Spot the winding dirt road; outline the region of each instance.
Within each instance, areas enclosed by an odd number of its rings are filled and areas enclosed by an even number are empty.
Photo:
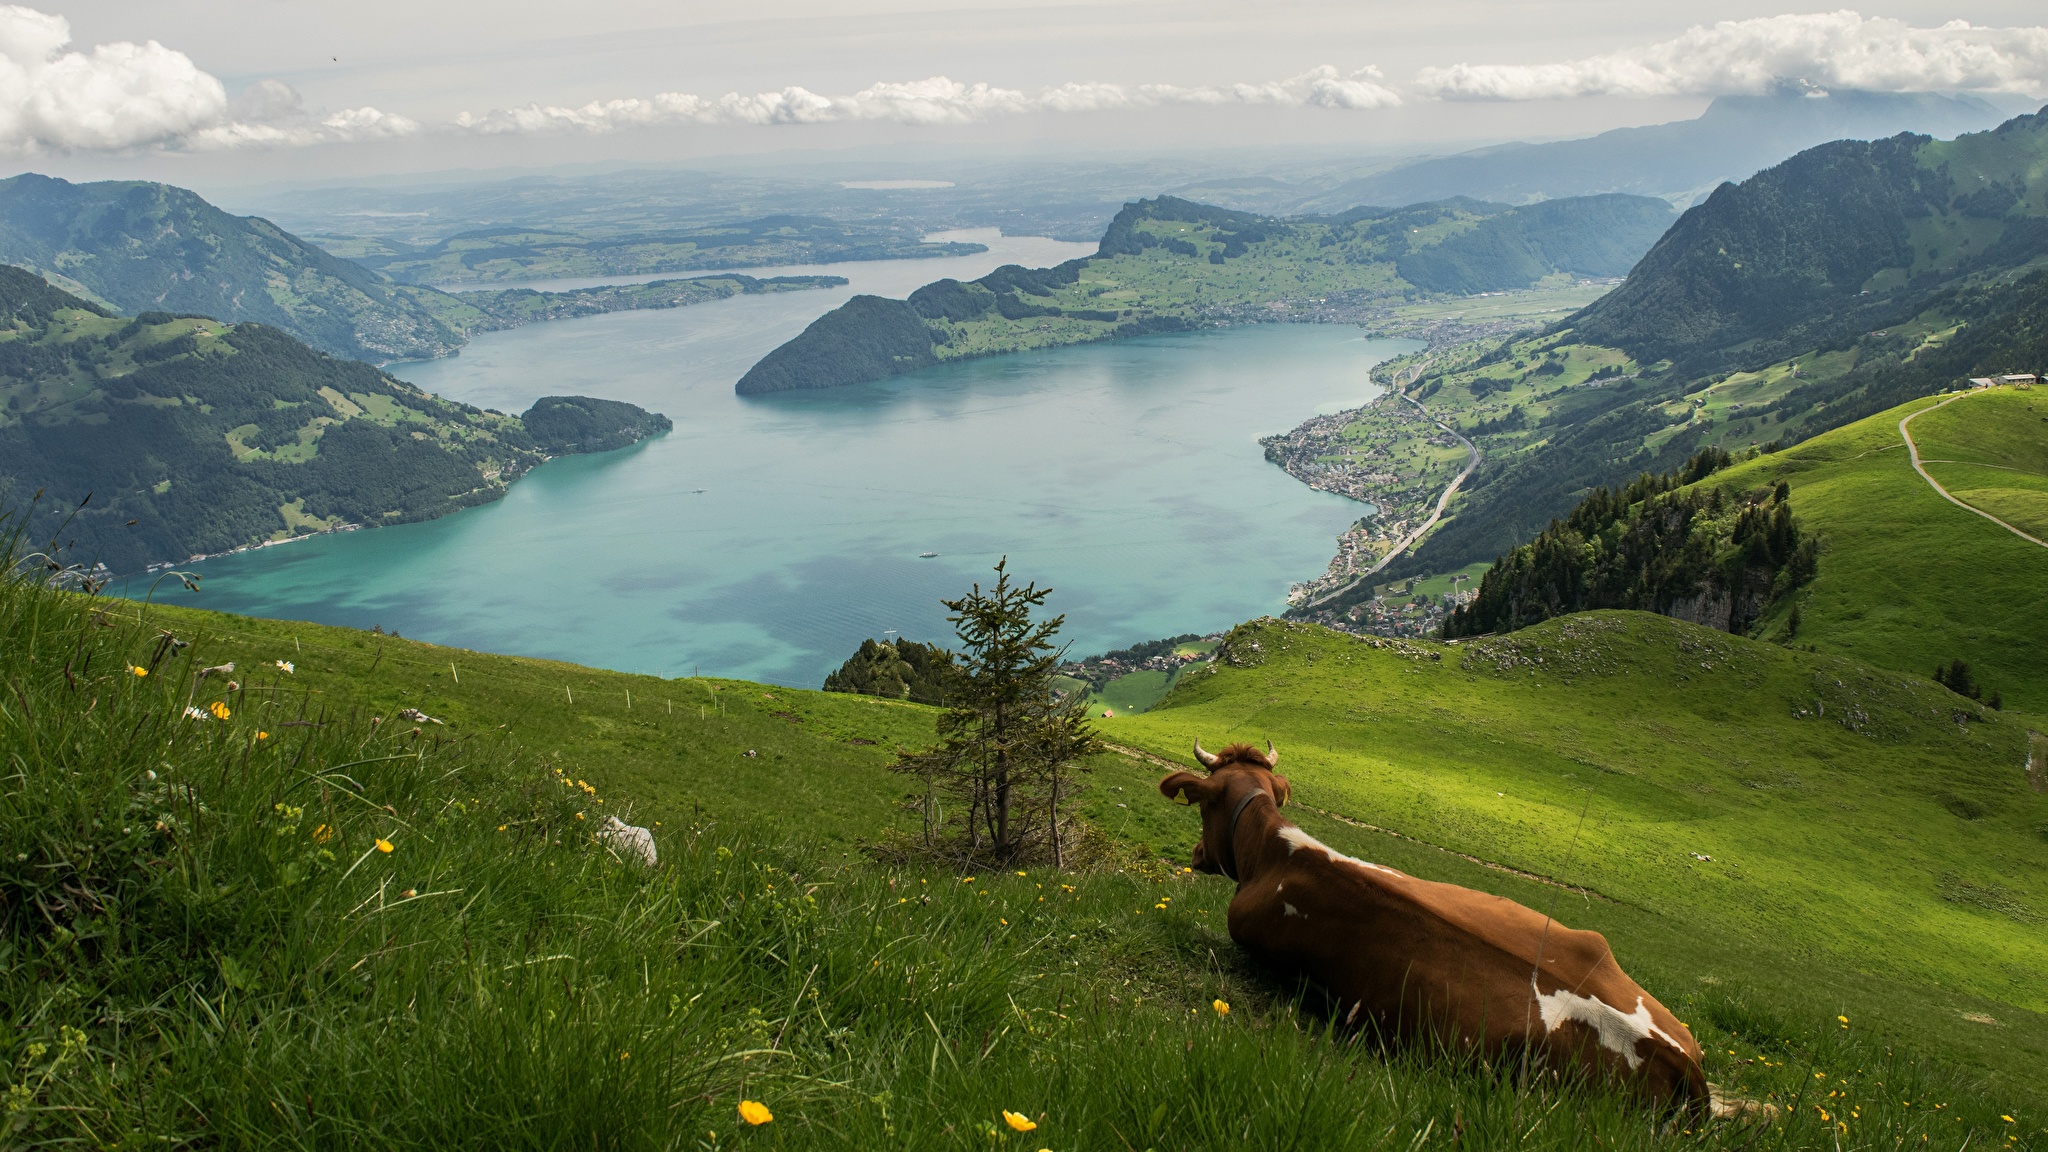
[[[1971,394],[1963,392],[1952,395],[1939,403],[1914,412],[1901,419],[1898,429],[1908,449],[1913,468],[1937,493],[1950,502],[1996,524],[2021,538],[2041,547],[2048,548],[2048,542],[2036,537],[1989,513],[1964,502],[1944,488],[1925,468],[1916,444],[1907,426],[1919,416],[1934,411]]]

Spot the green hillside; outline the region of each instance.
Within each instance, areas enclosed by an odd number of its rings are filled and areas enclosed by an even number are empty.
[[[1642,472],[1666,472],[1706,445],[1733,451],[1806,439],[1977,376],[2048,370],[2048,200],[2048,116],[2037,114],[1945,143],[1914,137],[1823,145],[1717,194],[1679,219],[1618,289],[1546,331],[1426,352],[1389,363],[1380,372],[1474,440],[1485,458],[1441,525],[1411,553],[1388,563],[1381,580],[1452,570],[1488,560],[1531,538],[1596,487],[1617,487]],[[1285,455],[1360,473],[1355,484],[1334,473],[1317,482],[1385,507],[1394,521],[1433,501],[1447,475],[1409,492],[1366,462],[1404,459],[1421,451],[1437,430],[1391,397],[1339,426],[1304,430]],[[1361,610],[1368,588],[1316,606],[1314,616],[1334,621]]]
[[[2048,254],[2048,113],[2013,118],[1996,129],[1943,142],[1908,134],[1873,142],[1845,140],[1810,149],[1737,185],[1725,185],[1681,218],[1645,257],[1624,286],[1572,319],[1581,340],[1622,348],[1642,363],[1671,358],[1698,371],[1759,359],[1758,351],[1793,353],[1884,325],[1889,315],[1916,312],[1934,290],[1965,278],[1999,273]]]
[[[1836,1002],[1852,1019],[1970,1052],[1972,1059],[2017,1073],[2013,1048],[2048,1049],[2048,995],[2037,927],[2048,908],[2048,798],[2027,787],[2028,729],[2041,721],[1989,711],[1919,677],[1720,634],[1649,614],[1599,612],[1562,618],[1509,636],[1446,645],[1351,637],[1312,626],[1261,622],[1239,628],[1212,675],[1191,677],[1158,709],[1102,723],[1108,737],[1172,758],[1194,738],[1276,740],[1300,801],[1437,847],[1590,890],[1603,899],[1558,894],[1561,919],[1609,932],[1625,965],[1656,972],[1667,988],[1711,978],[1761,1003]],[[1146,822],[1163,846],[1181,845],[1191,830],[1163,812]],[[1381,835],[1366,858],[1384,860],[1400,841]],[[1971,1023],[1970,1014],[1998,1019],[2004,1028]]]
[[[531,430],[518,418],[445,400],[358,361],[329,357],[268,326],[151,311],[128,320],[53,288],[20,268],[0,268],[0,507],[28,511],[31,538],[63,547],[65,560],[118,573],[351,525],[370,526],[426,519],[496,499],[509,483],[553,453],[605,450],[668,429],[668,419],[619,403],[558,397]]]
[[[2023,719],[1980,712],[1925,682],[1628,612],[1558,620],[1499,642],[1405,645],[1262,621],[1233,633],[1226,661],[1190,677],[1156,710],[1101,725],[1128,753],[1100,758],[1081,804],[1100,838],[1089,870],[964,878],[870,851],[908,821],[890,751],[929,739],[934,710],[903,702],[712,680],[659,680],[304,624],[21,596],[0,596],[0,666],[16,688],[0,716],[35,788],[0,792],[0,911],[9,948],[49,959],[0,969],[16,1015],[10,1080],[30,1095],[8,1124],[15,1144],[53,1143],[106,1127],[185,1141],[523,1146],[776,1142],[795,1147],[1001,1145],[1004,1108],[1033,1120],[1032,1147],[1099,1146],[1381,1148],[1460,1128],[1471,1147],[1650,1148],[1670,1141],[1625,1102],[1324,1035],[1271,976],[1243,962],[1222,928],[1226,881],[1177,872],[1195,828],[1153,785],[1192,739],[1273,738],[1282,748],[1302,825],[1337,848],[1424,876],[1495,891],[1609,935],[1622,962],[1701,1037],[1715,1082],[1789,1106],[1790,1117],[1764,1130],[1716,1124],[1687,1141],[1704,1148],[2037,1145],[2047,1133],[2036,1070],[2047,1046],[2036,924],[2047,800],[2022,786]],[[613,861],[587,830],[613,810],[655,830],[664,864],[650,875]],[[747,1133],[733,1114],[741,1098],[767,1102],[773,1125]],[[122,901],[117,930],[70,890]],[[36,893],[55,919],[13,915]],[[237,683],[193,671],[232,659]]]
[[[737,383],[742,394],[834,386],[883,378],[944,361],[1181,329],[1205,323],[1320,316],[1331,306],[1357,308],[1374,301],[1403,302],[1438,292],[1466,293],[1528,287],[1549,276],[1608,277],[1621,275],[1670,220],[1662,201],[1618,195],[1564,200],[1519,209],[1461,199],[1397,209],[1361,208],[1336,216],[1281,220],[1164,197],[1127,204],[1105,232],[1096,255],[1043,270],[1009,265],[968,284],[946,279],[923,286],[903,301],[858,296],[761,360]]]
[[[234,322],[253,321],[279,328],[330,354],[371,361],[432,358],[453,352],[466,338],[415,291],[319,249],[263,220],[228,214],[190,191],[169,185],[134,181],[76,184],[31,173],[0,181],[0,262],[28,268],[123,312],[165,311],[201,314]]]
[[[1826,542],[1818,577],[1796,600],[1802,614],[1795,642],[1926,677],[1940,661],[1967,660],[1987,688],[2001,692],[2008,707],[2048,715],[2048,651],[2043,651],[2040,605],[2048,602],[2048,551],[1943,499],[1912,469],[1898,426],[1900,419],[1939,402],[1918,400],[1732,468],[1707,483],[1737,488],[1787,481],[1802,522]],[[2048,538],[2048,391],[2004,388],[1972,392],[1912,422],[1910,429],[1930,473],[1954,495],[2042,538]],[[1764,623],[1765,635],[1784,636],[1789,603]]]

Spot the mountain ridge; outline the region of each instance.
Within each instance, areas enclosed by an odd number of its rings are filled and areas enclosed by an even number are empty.
[[[1526,426],[1481,442],[1486,458],[1435,533],[1384,569],[1388,580],[1484,562],[1531,538],[1595,487],[1618,487],[1642,471],[1665,472],[1705,446],[1788,445],[1986,373],[2048,371],[2048,343],[2035,312],[2048,295],[2048,114],[2034,113],[1947,142],[1913,135],[1821,145],[1716,193],[1681,216],[1616,290],[1539,334],[1432,352],[1388,366],[1416,373],[1411,392],[1424,400],[1440,391],[1459,405],[1521,405]],[[1610,364],[1608,378],[1577,380],[1568,392],[1545,387],[1542,365],[1564,360]],[[1483,376],[1492,396],[1472,393]]]

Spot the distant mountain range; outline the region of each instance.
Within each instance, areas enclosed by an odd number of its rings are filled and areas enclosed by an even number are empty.
[[[1544,199],[1618,192],[1660,197],[1685,207],[1724,181],[1739,181],[1803,149],[1831,140],[1883,138],[1905,131],[1944,138],[1991,127],[2004,118],[1996,108],[1974,97],[1844,91],[1719,97],[1696,119],[1614,130],[1588,138],[1535,144],[1513,143],[1415,162],[1294,199],[1282,211],[1336,211],[1359,204],[1395,205],[1460,196],[1518,204]]]
[[[1103,235],[1096,255],[1043,270],[1009,265],[968,284],[946,278],[920,288],[905,301],[858,295],[761,360],[736,385],[741,394],[830,387],[880,379],[944,361],[1187,328],[1219,320],[1321,314],[1335,302],[1349,308],[1440,293],[1468,293],[1523,288],[1551,276],[1603,278],[1622,275],[1671,221],[1671,208],[1659,199],[1615,195],[1557,200],[1520,208],[1460,199],[1396,209],[1358,209],[1334,216],[1282,220],[1164,197],[1127,204]]]
[[[607,450],[669,429],[668,419],[623,403],[550,396],[522,419],[442,399],[355,360],[330,357],[269,326],[155,310],[126,319],[17,268],[0,266],[0,511],[25,519],[30,547],[57,543],[66,562],[99,563],[116,573],[349,525],[372,526],[426,519],[499,498],[511,481],[552,454]]]
[[[926,242],[914,231],[849,225],[814,216],[783,215],[675,231],[589,234],[527,227],[508,227],[465,232],[431,244],[415,246],[394,239],[330,241],[336,252],[401,282],[416,284],[483,284],[565,277],[624,276],[663,272],[960,256],[987,251],[985,244],[962,242]]]
[[[28,173],[0,182],[0,263],[26,267],[76,295],[118,312],[168,311],[274,326],[329,354],[371,362],[434,358],[454,352],[474,334],[542,320],[628,309],[679,307],[735,294],[825,287],[845,282],[837,277],[754,278],[731,275],[555,293],[514,290],[450,293],[422,285],[397,283],[375,269],[326,251],[260,218],[230,215],[187,189],[150,182],[74,183]],[[820,258],[873,258],[880,248],[859,255],[858,243],[918,248],[915,241],[833,225],[740,225],[654,246],[614,245],[601,260],[584,238],[558,238],[567,248],[548,248],[532,236],[523,250],[504,237],[470,243],[448,242],[405,263],[398,244],[384,244],[381,259],[403,272],[445,272],[449,279],[505,280],[534,275],[647,272],[748,262],[690,255],[722,236],[753,255],[792,263]],[[955,254],[980,247],[934,245],[913,254]]]
[[[1274,147],[1147,153],[1135,141],[1111,153],[1072,155],[896,147],[814,157],[725,158],[716,169],[569,170],[485,178],[462,172],[348,186],[251,191],[233,201],[339,254],[375,256],[386,242],[424,250],[468,232],[492,236],[508,229],[560,232],[586,238],[675,233],[782,215],[826,218],[849,227],[906,238],[952,229],[999,227],[1007,234],[1093,241],[1125,203],[1162,194],[1267,215],[1334,214],[1362,204],[1399,205],[1463,196],[1512,204],[1613,191],[1658,196],[1684,208],[1723,180],[1740,180],[1806,147],[1839,138],[1880,138],[1908,130],[1944,137],[1994,126],[2002,114],[1976,99],[1835,91],[1823,99],[1798,93],[1718,99],[1702,117],[1571,141],[1505,144],[1455,155],[1403,156],[1364,149]],[[917,187],[890,186],[914,177]]]

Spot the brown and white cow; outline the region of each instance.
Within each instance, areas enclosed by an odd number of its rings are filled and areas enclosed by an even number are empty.
[[[1570,929],[1516,902],[1450,884],[1426,881],[1331,850],[1279,814],[1290,794],[1288,780],[1273,773],[1278,754],[1238,743],[1211,755],[1195,744],[1195,756],[1210,773],[1175,772],[1159,783],[1165,797],[1200,806],[1204,828],[1192,854],[1195,868],[1235,879],[1239,888],[1228,909],[1228,931],[1239,945],[1273,967],[1306,977],[1334,997],[1344,1023],[1366,1020],[1393,1036],[1423,1037],[1496,1060],[1529,1058],[1546,1067],[1580,1070],[1593,1078],[1627,1085],[1657,1101],[1704,1114],[1710,1102],[1699,1047],[1685,1026],[1621,970],[1600,933]]]

